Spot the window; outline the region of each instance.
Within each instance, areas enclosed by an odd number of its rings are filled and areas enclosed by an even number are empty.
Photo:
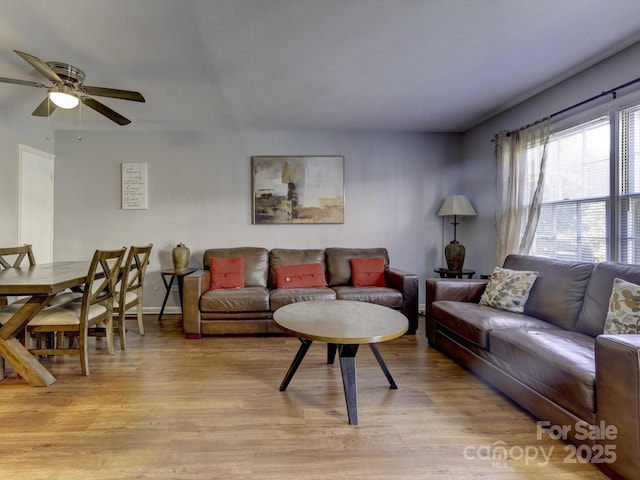
[[[610,134],[608,117],[602,117],[556,133],[549,137],[541,212],[530,254],[563,259],[591,261],[603,261],[607,259],[608,246],[607,241],[607,215],[609,196],[609,170]]]
[[[619,239],[619,260],[624,263],[640,264],[640,106],[636,106],[620,112],[619,143],[618,151],[619,165],[619,198],[618,207]]]
[[[626,263],[640,264],[640,104],[616,113],[618,122],[611,121],[609,114],[601,115],[572,127],[559,130],[550,135],[548,144],[541,212],[530,254],[562,259],[596,262],[614,260]],[[616,138],[615,155],[611,155],[611,138]],[[539,156],[532,152],[528,159],[533,164]],[[611,172],[616,172],[617,178],[611,179]]]

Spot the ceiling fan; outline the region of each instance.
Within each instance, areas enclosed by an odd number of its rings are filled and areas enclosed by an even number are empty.
[[[35,56],[15,50],[14,52],[31,65],[48,80],[52,82],[53,86],[47,86],[38,82],[0,77],[0,82],[43,88],[47,90],[47,96],[33,112],[32,115],[47,117],[58,107],[68,109],[76,107],[80,102],[120,125],[128,125],[131,121],[100,102],[91,97],[91,95],[141,102],[145,102],[144,97],[139,92],[92,86],[84,85],[85,73],[77,67],[64,63],[52,61],[44,62]]]

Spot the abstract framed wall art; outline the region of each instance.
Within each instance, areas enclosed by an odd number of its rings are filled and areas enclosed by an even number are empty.
[[[344,156],[252,156],[252,193],[253,197],[252,224],[344,224]]]

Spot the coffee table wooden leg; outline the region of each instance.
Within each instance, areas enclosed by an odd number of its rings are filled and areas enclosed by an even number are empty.
[[[281,384],[279,390],[284,392],[294,375],[302,361],[313,341],[303,338],[299,338],[301,345]]]
[[[379,351],[376,344],[371,343],[370,345],[371,349],[388,381],[391,389],[396,389],[398,388],[385,363],[383,358]]]
[[[349,421],[350,425],[358,425],[358,413],[357,390],[355,357],[358,349],[359,344],[347,344],[338,346],[343,384]]]

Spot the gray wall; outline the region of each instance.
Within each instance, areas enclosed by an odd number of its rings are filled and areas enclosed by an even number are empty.
[[[495,172],[491,139],[498,131],[515,129],[630,81],[640,77],[640,44],[636,44],[622,52],[574,76],[500,115],[489,120],[465,133],[462,139],[462,190],[467,194],[477,208],[479,215],[469,222],[466,234],[459,239],[467,246],[468,267],[483,273],[490,273],[496,264],[494,223],[495,203]],[[619,97],[638,91],[640,83],[619,92]],[[605,103],[611,98],[607,96],[603,100],[589,104],[592,108],[599,103]]]
[[[46,130],[46,120],[38,119],[16,115],[9,111],[0,109],[0,246],[12,246],[17,244],[18,236],[17,220],[18,204],[18,145],[23,144],[53,154],[53,135]]]
[[[79,141],[77,132],[56,132],[55,229],[54,255],[56,260],[86,259],[94,249],[151,242],[154,246],[145,289],[145,306],[148,313],[159,309],[164,291],[158,271],[171,266],[170,251],[177,243],[184,242],[191,250],[191,266],[201,267],[203,249],[212,247],[255,246],[293,248],[323,248],[328,246],[369,247],[383,246],[389,249],[392,266],[420,274],[420,302],[424,304],[424,278],[433,275],[433,268],[442,265],[443,222],[435,214],[445,196],[452,193],[459,178],[459,134],[427,134],[225,131],[202,132],[83,132]],[[346,223],[339,225],[251,225],[251,155],[345,155]],[[120,210],[120,164],[124,162],[146,162],[148,166],[148,210]],[[175,305],[178,297],[174,294],[169,306]],[[448,225],[446,237],[452,234]]]

